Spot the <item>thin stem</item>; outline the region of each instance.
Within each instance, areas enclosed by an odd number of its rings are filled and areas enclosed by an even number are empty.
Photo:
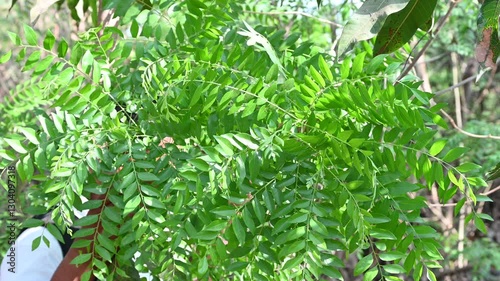
[[[453,85],[448,88],[435,92],[435,96],[438,96],[450,91],[454,90],[454,89],[459,87],[472,81],[476,79],[476,77],[480,74],[476,74],[474,75],[469,77]]]

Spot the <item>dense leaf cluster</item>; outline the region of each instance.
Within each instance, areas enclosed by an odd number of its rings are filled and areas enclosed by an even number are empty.
[[[433,281],[432,268],[439,267],[440,254],[436,231],[422,218],[421,209],[426,207],[425,197],[415,195],[419,191],[435,187],[443,204],[459,193],[464,194],[455,211],[467,203],[477,202],[471,187],[486,185],[482,179],[464,174],[479,167],[469,162],[454,168],[451,163],[468,151],[463,147],[446,148],[446,141],[434,139],[437,126],[447,127],[437,112],[443,105],[429,106],[431,94],[420,91],[417,83],[409,79],[392,85],[398,68],[405,58],[373,55],[369,48],[336,64],[328,55],[311,51],[309,42],[255,22],[244,23],[237,18],[242,6],[233,1],[154,1],[149,9],[133,2],[115,7],[123,29],[111,27],[90,29],[73,45],[48,33],[42,39],[27,25],[23,38],[11,33],[11,39],[19,48],[2,56],[0,61],[15,59],[35,77],[25,85],[51,107],[47,112],[39,112],[32,123],[11,125],[8,137],[2,138],[2,165],[15,163],[20,179],[41,181],[32,196],[41,200],[27,210],[33,214],[42,213],[51,208],[56,226],[47,229],[59,239],[68,225],[87,226],[96,223],[105,229],[100,235],[93,228],[77,231],[73,237],[92,236],[96,244],[90,253],[76,257],[75,264],[92,260],[93,275],[109,280],[126,273],[119,268],[129,264],[137,251],[142,254],[133,262],[139,271],[148,271],[165,280],[190,280],[194,278],[220,280],[315,280],[327,277],[340,278],[344,263],[338,253],[356,254],[362,257],[353,272],[370,280],[383,276],[397,281],[400,274],[411,275],[418,281],[424,273]],[[113,204],[101,208],[101,214],[75,219],[72,209],[87,210],[101,206],[101,201],[89,200],[91,193],[104,194]],[[469,218],[484,232],[483,216],[472,213]],[[26,220],[25,226],[43,225],[42,220]],[[89,247],[92,241],[84,240],[73,247]]]

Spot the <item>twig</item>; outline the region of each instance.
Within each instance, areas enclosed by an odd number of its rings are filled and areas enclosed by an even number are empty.
[[[499,190],[500,190],[500,185],[488,191],[481,193],[479,194],[482,195],[486,196],[495,192]]]
[[[442,109],[440,109],[440,112],[449,120],[453,127],[461,133],[470,137],[476,138],[487,139],[491,139],[500,140],[500,136],[490,135],[492,134],[484,135],[480,135],[471,133],[466,131],[462,129],[458,126],[457,125],[452,117]]]
[[[442,90],[435,92],[435,96],[438,96],[450,91],[454,90],[454,89],[470,82],[475,79],[479,75],[477,74],[474,75],[469,77],[461,81],[454,85],[450,86],[450,87],[443,90]]]
[[[433,33],[433,36],[429,39],[410,64],[400,75],[397,79],[396,81],[398,81],[405,77],[415,65],[422,54],[426,52],[427,49],[436,37],[439,32],[444,25],[447,20],[450,16],[452,11],[456,6],[459,2],[461,0],[451,0],[450,3],[449,8],[446,14],[442,17],[440,19]]]
[[[315,16],[308,13],[297,11],[285,11],[281,12],[277,11],[266,12],[246,11],[243,12],[246,13],[258,14],[267,15],[299,15],[310,18],[315,19],[321,22],[325,23],[339,27],[343,27],[340,24],[330,21],[326,19]]]

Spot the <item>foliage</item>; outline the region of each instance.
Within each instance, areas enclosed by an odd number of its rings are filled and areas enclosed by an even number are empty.
[[[25,211],[35,215],[54,207],[53,218],[59,228],[48,228],[58,238],[68,225],[85,226],[98,222],[105,229],[101,235],[85,229],[75,232],[75,238],[93,234],[96,246],[90,254],[81,255],[73,261],[79,264],[92,259],[93,272],[99,279],[114,280],[137,250],[142,254],[134,264],[139,271],[151,271],[155,276],[168,280],[212,279],[217,280],[309,280],[341,277],[344,261],[337,256],[340,252],[361,257],[353,272],[369,280],[386,277],[396,281],[400,275],[411,275],[418,281],[425,271],[429,279],[436,280],[431,270],[439,267],[440,254],[436,231],[422,218],[421,211],[427,201],[417,193],[436,186],[442,204],[448,202],[457,194],[464,196],[455,209],[476,201],[472,188],[486,185],[482,178],[465,176],[479,166],[473,163],[451,164],[467,152],[463,147],[447,148],[447,140],[434,138],[437,127],[447,128],[446,123],[437,113],[443,104],[430,106],[431,94],[418,90],[419,83],[407,78],[393,85],[397,69],[406,61],[404,56],[374,55],[369,47],[337,63],[326,54],[310,48],[311,42],[260,23],[256,18],[246,22],[238,18],[245,4],[234,1],[153,1],[149,4],[109,0],[106,5],[121,19],[120,27],[98,27],[89,29],[73,44],[48,32],[40,39],[30,26],[24,26],[24,35],[9,34],[18,49],[2,54],[0,61],[16,60],[34,79],[25,83],[50,106],[49,112],[37,112],[34,122],[10,123],[1,144],[2,166],[15,165],[21,181],[38,180],[41,184],[30,193],[37,201]],[[103,207],[101,214],[75,219],[72,209],[85,210],[98,208],[100,202],[88,199],[91,193],[104,194],[114,205]],[[483,217],[472,213],[468,218],[484,231]],[[41,225],[41,221],[27,220],[25,226]],[[74,247],[88,247],[89,243],[81,243]]]
[[[339,46],[339,53],[343,54],[346,50],[346,46],[352,42],[369,39],[377,35],[375,46],[375,53],[390,53],[395,51],[411,40],[417,29],[428,31],[432,25],[432,14],[435,10],[437,1],[426,1],[412,0],[408,1],[394,0],[383,1],[379,0],[369,0],[364,2],[361,8],[355,12],[347,26],[350,28],[344,30]],[[484,66],[493,68],[500,53],[499,48],[498,18],[500,15],[500,0],[484,0],[481,5],[479,15],[477,19],[479,38],[476,49],[476,59]],[[368,21],[372,27],[368,31],[358,32],[367,27]],[[456,1],[452,1],[451,5],[456,5]],[[404,4],[404,9],[400,8]]]
[[[496,244],[490,241],[485,239],[481,239],[473,242],[465,251],[465,253],[473,268],[474,275],[472,280],[496,280],[499,276],[494,276],[491,271],[492,268],[496,268],[500,262],[500,247]]]

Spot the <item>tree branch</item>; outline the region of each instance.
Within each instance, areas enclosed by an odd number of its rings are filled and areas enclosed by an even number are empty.
[[[475,79],[479,75],[477,74],[474,75],[469,77],[461,81],[454,85],[450,86],[450,87],[443,90],[437,91],[435,94],[435,96],[438,96],[450,91],[454,90],[454,89],[459,87],[470,82]]]
[[[470,137],[476,138],[487,139],[491,139],[500,140],[500,136],[490,135],[492,134],[485,135],[481,135],[470,133],[462,129],[458,126],[457,125],[452,117],[442,109],[440,111],[450,122],[453,127],[461,133]]]

